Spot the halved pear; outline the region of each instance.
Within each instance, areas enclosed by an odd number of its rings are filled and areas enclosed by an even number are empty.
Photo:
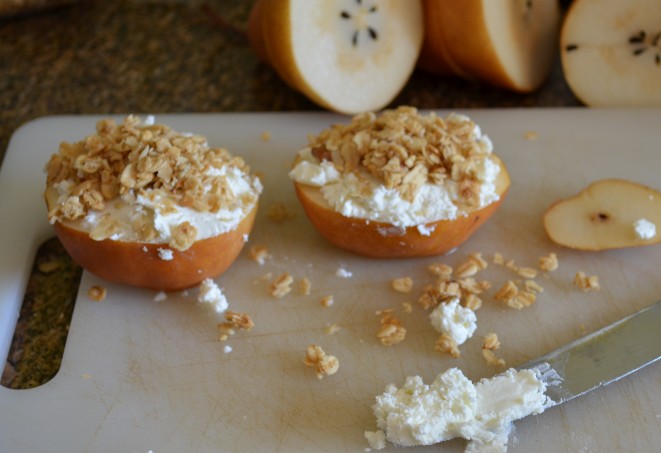
[[[605,179],[593,183],[576,195],[552,204],[544,215],[544,225],[549,238],[558,244],[574,249],[595,251],[655,244],[661,242],[660,233],[648,238],[640,237],[636,232],[635,224],[643,219],[648,223],[657,227],[661,226],[661,193],[649,187],[629,181],[616,179]]]
[[[365,256],[377,258],[400,258],[442,255],[451,251],[466,241],[498,210],[510,187],[510,177],[506,167],[499,157],[491,155],[500,168],[495,182],[495,191],[499,195],[499,199],[481,208],[461,210],[455,219],[437,220],[424,224],[430,234],[422,234],[416,226],[401,228],[388,223],[373,221],[362,218],[348,217],[333,209],[322,194],[319,187],[294,182],[296,194],[310,221],[320,234],[337,247]]]
[[[561,34],[561,56],[563,71],[568,84],[576,96],[588,106],[661,106],[661,0],[575,0],[567,13]]]
[[[419,66],[434,72],[450,72],[463,77],[482,79],[492,84],[520,92],[530,92],[538,88],[546,78],[557,55],[557,40],[561,18],[558,0],[520,0],[508,1],[486,0],[423,0],[426,30]]]
[[[413,70],[422,44],[423,28],[422,8],[419,0],[258,0],[252,10],[249,25],[249,37],[255,51],[275,69],[284,81],[316,103],[328,109],[348,114],[382,109],[400,92]]]
[[[245,244],[245,239],[251,232],[256,217],[257,203],[239,223],[235,229],[212,237],[198,240],[184,251],[174,250],[166,243],[150,243],[135,241],[125,241],[109,239],[95,240],[91,238],[89,228],[80,221],[58,221],[53,224],[55,233],[67,252],[75,262],[86,270],[105,280],[117,283],[163,291],[173,291],[185,289],[196,285],[206,278],[215,278],[227,270],[239,255]],[[47,187],[45,194],[46,203],[49,210],[56,206],[58,196],[57,191],[51,187]],[[172,253],[172,259],[167,260],[160,258],[159,249],[169,249]],[[117,198],[116,203],[122,202]]]

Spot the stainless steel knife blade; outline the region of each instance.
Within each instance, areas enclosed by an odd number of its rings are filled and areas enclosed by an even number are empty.
[[[603,328],[523,365],[517,368],[536,370],[547,384],[546,395],[557,404],[561,403],[618,380],[654,362],[661,358],[661,300],[634,314]]]

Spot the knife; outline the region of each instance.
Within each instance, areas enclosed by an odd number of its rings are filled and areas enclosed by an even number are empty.
[[[535,371],[547,385],[546,395],[557,404],[564,402],[620,379],[658,360],[661,356],[661,300],[634,314],[601,329],[521,366],[517,369],[527,369]]]

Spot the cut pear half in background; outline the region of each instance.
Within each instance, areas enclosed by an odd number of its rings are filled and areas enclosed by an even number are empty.
[[[646,239],[642,238],[636,233],[635,224],[642,219],[652,224],[658,229],[661,225],[661,193],[649,187],[629,181],[616,179],[605,179],[593,183],[576,195],[552,204],[544,216],[544,225],[549,238],[556,243],[574,249],[595,251],[655,244],[661,242],[661,233]]]
[[[256,52],[271,65],[285,82],[318,104],[328,109],[348,114],[381,109],[391,102],[404,86],[413,71],[422,43],[424,29],[421,2],[415,0],[259,0],[253,8],[249,24],[249,37]]]
[[[561,34],[561,51],[563,72],[570,88],[581,101],[590,106],[661,106],[661,0],[575,0],[567,13]]]
[[[514,91],[527,92],[533,91],[541,85],[548,75],[557,55],[557,43],[561,18],[559,0],[423,0],[426,29],[419,67],[438,72],[452,72],[460,76],[477,78]]]

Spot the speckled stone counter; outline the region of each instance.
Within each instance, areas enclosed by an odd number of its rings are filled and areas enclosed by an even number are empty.
[[[320,110],[317,106],[286,86],[271,69],[256,58],[244,37],[251,1],[218,0],[214,1],[96,1],[88,0],[43,13],[0,19],[0,161],[4,156],[11,134],[20,124],[45,115],[76,114]],[[32,387],[49,380],[58,370],[80,271],[65,255],[57,240],[46,243],[39,255],[27,293],[16,335],[2,381],[3,385],[16,388]],[[392,105],[410,104],[420,108],[549,107],[580,105],[567,86],[558,61],[544,86],[533,94],[516,94],[477,82],[416,72]]]

